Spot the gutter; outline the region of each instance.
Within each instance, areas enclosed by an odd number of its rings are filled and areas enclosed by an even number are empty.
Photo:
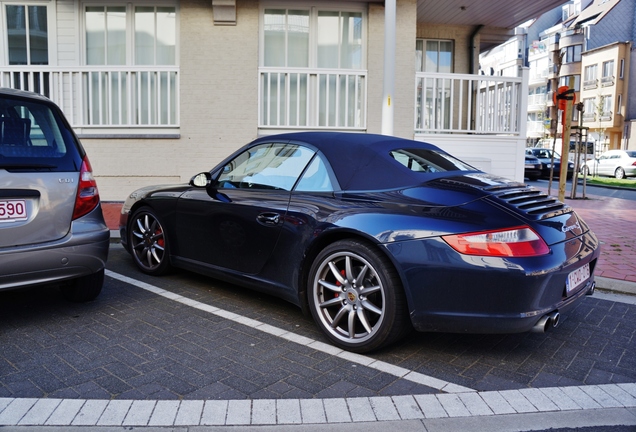
[[[479,48],[475,46],[477,37],[481,31],[484,27],[484,25],[478,25],[473,32],[470,37],[469,62],[469,74],[475,74],[475,50]]]

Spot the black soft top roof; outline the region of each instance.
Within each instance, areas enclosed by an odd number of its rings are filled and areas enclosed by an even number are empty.
[[[333,132],[297,132],[259,138],[254,143],[277,141],[282,142],[296,142],[309,144],[325,155],[334,171],[342,190],[378,190],[393,189],[414,186],[440,176],[446,176],[450,173],[429,174],[411,171],[397,161],[388,153],[393,150],[404,149],[424,149],[433,150],[445,154],[446,152],[431,144],[396,137],[373,134]]]

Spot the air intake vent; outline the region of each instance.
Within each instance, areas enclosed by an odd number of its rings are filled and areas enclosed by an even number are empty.
[[[544,219],[571,212],[572,208],[561,202],[556,198],[548,195],[540,190],[530,186],[520,187],[510,187],[504,188],[497,186],[487,190],[492,193],[493,200],[503,204],[508,208],[512,208],[528,217],[538,220]]]

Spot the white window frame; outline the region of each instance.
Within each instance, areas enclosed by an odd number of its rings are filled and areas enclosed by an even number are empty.
[[[612,118],[613,112],[614,104],[613,95],[609,94],[603,96],[603,101],[602,118],[604,119],[608,117]]]
[[[0,32],[2,43],[0,47],[0,65],[9,65],[8,40],[8,35],[6,9],[6,5],[29,6],[45,6],[47,9],[48,66],[57,65],[58,58],[57,53],[57,26],[55,21],[57,14],[56,3],[58,2],[45,0],[37,1],[22,1],[2,2],[0,5]],[[19,65],[27,67],[31,65]]]
[[[306,6],[296,1],[264,1],[260,3],[259,12],[259,67],[264,67],[264,49],[265,45],[264,30],[264,14],[266,9],[309,10],[309,45],[308,68],[313,69],[318,68],[317,34],[318,20],[318,13],[322,11],[335,12],[350,12],[361,13],[363,22],[362,31],[362,57],[361,61],[363,71],[368,69],[367,59],[368,37],[368,15],[366,5],[356,3],[342,2],[327,2],[315,4],[312,6]]]
[[[259,76],[258,108],[259,112],[259,128],[272,130],[305,129],[367,130],[367,102],[368,93],[367,82],[368,60],[368,29],[369,19],[366,3],[325,1],[306,6],[295,1],[279,0],[264,1],[259,4],[259,50],[258,54]],[[309,11],[308,67],[273,66],[265,67],[265,31],[264,24],[265,10],[271,9],[298,10]],[[361,39],[361,65],[360,69],[342,68],[324,68],[318,66],[318,20],[320,12],[359,13],[362,18]],[[302,115],[303,121],[299,123],[286,117],[287,112],[293,112],[297,109],[298,103],[286,111],[286,98],[278,93],[278,100],[274,94],[274,99],[264,96],[263,91],[270,92],[261,87],[263,74],[267,75],[271,69],[273,74],[283,78],[287,73],[291,76],[308,75],[308,86],[306,110]],[[325,114],[317,104],[330,102],[329,97],[321,97],[322,87],[319,93],[317,80],[340,75],[356,81],[360,78],[361,89],[355,92],[355,97],[348,102],[354,104],[360,100],[361,108],[350,121],[345,113],[344,123],[341,118],[334,121],[334,110],[328,107]],[[346,100],[346,95],[339,99],[336,95],[336,100]],[[296,113],[295,121],[302,116]],[[289,49],[285,40],[285,50]],[[340,115],[344,112],[351,112],[346,108]],[[285,56],[287,61],[288,54],[286,51]],[[264,106],[270,107],[264,110]]]
[[[435,42],[451,42],[451,72],[449,73],[454,73],[455,67],[455,40],[451,39],[429,38],[416,38],[416,48],[418,41],[422,41],[422,57],[420,60],[420,64],[416,66],[416,71],[429,72],[435,73],[439,71],[439,64],[437,64],[437,71],[424,71],[426,51],[426,43],[430,41]],[[438,56],[439,54],[439,48],[438,50]],[[416,52],[417,55],[417,49]]]
[[[125,7],[126,11],[126,62],[124,66],[135,66],[134,13],[135,7],[140,6],[167,7],[174,7],[176,16],[175,31],[176,35],[175,48],[175,64],[170,66],[179,66],[180,52],[180,2],[177,0],[162,0],[150,1],[144,0],[111,2],[103,0],[85,0],[80,3],[80,30],[81,34],[79,47],[80,51],[80,61],[82,65],[87,65],[86,51],[87,47],[86,36],[86,7],[102,6],[107,7]]]
[[[602,64],[602,78],[613,77],[614,75],[614,63],[615,63],[613,59],[605,61]]]

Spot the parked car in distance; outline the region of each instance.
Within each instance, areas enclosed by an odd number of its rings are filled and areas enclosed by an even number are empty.
[[[554,152],[554,158],[552,158],[553,153],[551,149],[548,149],[532,147],[533,148],[526,148],[526,155],[531,155],[538,158],[543,165],[541,174],[541,178],[550,178],[551,167],[553,166],[553,178],[560,178],[561,158],[560,153]],[[572,178],[574,170],[574,163],[568,160],[567,177],[568,179]]]
[[[636,176],[636,150],[609,150],[600,155],[598,158],[590,160],[581,168],[584,175],[612,176],[618,179],[622,179],[626,177],[632,177]]]
[[[559,316],[594,290],[594,271],[600,252],[598,240],[588,226],[570,207],[534,187],[479,171],[430,144],[381,135],[331,132],[309,132],[264,136],[243,147],[209,171],[194,175],[189,184],[144,187],[129,194],[122,208],[120,227],[122,243],[141,272],[160,276],[176,266],[281,297],[309,311],[327,339],[343,349],[362,352],[378,349],[403,337],[409,330],[472,333],[506,333],[544,330],[559,323]]]
[[[543,170],[543,165],[539,159],[531,155],[527,154],[526,153],[525,158],[524,177],[530,180],[534,181],[540,178]]]
[[[0,290],[12,289],[41,284],[49,284],[59,286],[64,296],[71,301],[90,301],[101,292],[104,276],[104,269],[108,254],[110,232],[104,221],[98,191],[86,153],[61,111],[53,102],[37,94],[9,89],[0,89]]]

